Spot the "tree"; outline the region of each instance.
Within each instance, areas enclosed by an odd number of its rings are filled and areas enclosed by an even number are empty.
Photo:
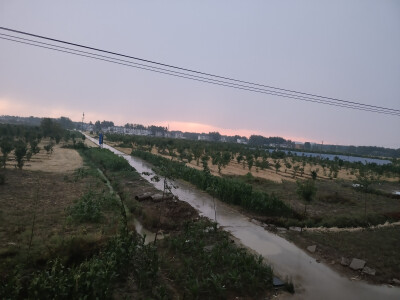
[[[13,144],[11,140],[12,139],[7,138],[3,138],[0,142],[0,147],[3,154],[2,161],[3,167],[6,168],[6,163],[8,155],[14,148]]]
[[[209,134],[208,134],[211,140],[214,141],[220,141],[221,139],[221,134],[218,132],[209,132]]]
[[[306,216],[307,210],[307,204],[311,203],[312,200],[316,193],[316,189],[315,184],[313,180],[308,180],[304,182],[297,180],[297,189],[296,191],[299,197],[304,201],[305,205],[305,209],[304,213]]]
[[[50,141],[49,144],[45,145],[44,148],[46,150],[47,154],[51,154],[53,151],[53,144],[54,146],[53,142]]]
[[[364,170],[360,169],[360,173],[357,177],[356,184],[358,184],[357,188],[363,192],[366,193],[370,192],[370,185],[374,182],[372,174],[369,178],[367,171],[366,173]],[[365,219],[367,214],[367,212],[366,214],[367,208],[367,197],[368,196],[364,195],[364,207]]]
[[[23,159],[27,152],[27,145],[24,141],[20,140],[16,143],[15,148],[15,156],[17,163],[18,168],[21,169],[22,169],[24,163]]]
[[[285,174],[287,170],[287,169],[291,169],[292,168],[292,164],[291,166],[290,162],[286,161],[285,164]]]
[[[314,169],[311,173],[312,179],[315,181],[317,178],[317,173]]]
[[[202,145],[196,144],[195,147],[194,146],[192,153],[193,151],[194,159],[196,160],[197,166],[199,166],[199,162],[200,158],[203,153],[203,148],[200,146]]]
[[[40,152],[40,147],[38,147],[38,145],[39,141],[35,139],[33,139],[29,141],[32,154],[34,155]]]
[[[75,127],[73,122],[67,117],[63,117],[62,115],[58,121],[58,122],[61,126],[62,127],[66,129],[73,129]]]
[[[55,138],[62,135],[61,134],[62,130],[59,124],[54,122],[53,121],[53,120],[49,118],[45,118],[41,121],[41,125],[40,126],[42,130],[43,134],[44,137],[48,137]]]
[[[248,166],[248,168],[250,171],[254,163],[254,158],[252,154],[248,154],[247,156],[246,154],[246,159]]]
[[[300,167],[299,165],[294,165],[293,168],[293,178],[295,178],[298,171]]]
[[[276,172],[277,173],[281,167],[280,161],[278,159],[275,163],[274,168],[275,166]]]

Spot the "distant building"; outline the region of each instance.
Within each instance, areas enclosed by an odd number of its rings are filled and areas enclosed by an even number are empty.
[[[179,139],[183,139],[184,138],[183,133],[184,132],[178,131],[171,131],[170,133],[169,131],[169,136],[173,138]]]
[[[239,138],[236,140],[238,144],[247,144],[248,143],[246,139]]]
[[[201,141],[201,140],[204,141],[209,141],[210,139],[210,137],[209,136],[205,134],[200,134],[202,135],[198,135],[198,140]]]
[[[304,149],[304,143],[300,142],[294,142],[295,146],[293,147],[296,149]]]

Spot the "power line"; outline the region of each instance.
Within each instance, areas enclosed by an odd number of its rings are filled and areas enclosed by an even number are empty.
[[[292,99],[323,104],[340,107],[353,109],[366,111],[398,116],[400,116],[398,113],[379,110],[368,108],[359,107],[346,104],[329,103],[316,99],[310,99],[299,96],[293,95],[284,95],[276,93],[267,92],[260,89],[256,89],[251,87],[246,88],[231,84],[227,83],[218,83],[214,81],[207,79],[203,80],[187,76],[194,76],[189,74],[185,76],[174,74],[167,72],[150,69],[149,68],[155,68],[151,66],[148,68],[133,65],[131,64],[137,64],[131,62],[123,63],[115,61],[114,62],[115,58],[111,58],[107,59],[96,57],[89,55],[85,55],[77,53],[71,51],[77,51],[77,50],[64,47],[61,48],[72,50],[67,51],[49,47],[16,40],[0,37],[0,39],[7,40],[15,42],[38,47],[57,51],[61,52],[104,61],[117,64],[155,72],[172,76],[189,79],[197,81],[202,82],[244,90],[249,91],[271,95],[280,96]],[[53,45],[56,47],[61,47],[59,46]],[[97,56],[97,54],[92,54]]]
[[[224,78],[235,82],[229,82],[181,72],[134,62],[119,59],[94,53],[69,48],[61,46],[4,34],[0,35],[15,38],[20,40],[15,40],[7,38],[2,39],[62,52],[105,61],[122,65],[178,77],[229,87],[255,92],[283,97],[310,102],[319,103],[328,105],[361,110],[392,115],[400,116],[400,110],[376,106],[349,101],[335,102],[331,98],[325,97],[282,89],[272,91],[263,88],[253,87],[256,86],[265,86],[260,84],[248,83],[252,86],[234,83],[237,82],[247,83],[247,82],[210,74],[177,67],[150,61],[129,56],[113,52],[76,44],[49,38],[1,27],[1,29],[58,42],[92,50],[108,53],[119,56],[131,58],[133,59],[170,67],[175,69],[184,70],[198,74],[203,74],[217,78]],[[278,90],[288,91],[288,93],[281,92]],[[278,88],[270,87],[269,88],[277,89]],[[302,96],[304,95],[311,95],[309,96]]]
[[[45,47],[48,46],[55,47],[70,51],[61,51],[66,53],[78,55],[76,52],[87,54],[90,55],[79,55],[90,58],[96,58],[91,56],[93,55],[104,58],[107,58],[107,60],[101,59],[104,61],[116,63],[113,61],[109,61],[109,59],[130,64],[138,65],[147,68],[139,68],[150,71],[154,71],[153,69],[176,73],[177,74],[186,75],[182,78],[193,79],[195,78],[189,78],[185,76],[189,76],[207,80],[197,80],[208,83],[216,84],[215,82],[210,82],[210,79],[199,76],[184,73],[175,71],[168,70],[161,68],[138,63],[135,63],[120,59],[112,58],[107,56],[96,54],[90,52],[73,49],[56,45],[51,44],[28,39],[0,33],[0,35],[14,38],[25,41],[29,41],[29,43],[6,38],[2,38],[14,42],[23,43],[29,45],[40,47],[40,45],[35,45],[38,43],[46,46],[42,46],[42,48],[59,51],[59,49],[49,48],[51,47]],[[293,97],[294,95],[276,92],[258,88],[254,88],[242,85],[235,84],[219,80],[212,79],[212,80],[222,84],[218,84],[219,85],[231,87],[236,87],[247,90],[255,92],[264,92],[271,95],[275,95],[285,97],[306,101],[319,103],[331,105],[330,103],[326,103],[320,100],[302,96]],[[379,110],[367,108],[368,109],[362,108],[364,110],[373,112],[386,113],[386,111]],[[359,108],[355,106],[339,104],[338,106],[348,108]],[[173,74],[162,72],[157,72],[160,73],[176,76]],[[389,114],[393,114],[393,112],[389,112]],[[32,44],[32,42],[36,44]]]

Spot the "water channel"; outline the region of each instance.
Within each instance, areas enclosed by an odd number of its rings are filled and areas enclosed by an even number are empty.
[[[365,157],[360,157],[348,155],[335,154],[317,153],[307,152],[303,152],[288,150],[278,150],[284,152],[288,154],[299,156],[314,157],[320,157],[323,159],[327,159],[333,161],[335,160],[335,157],[344,161],[353,162],[360,162],[364,165],[368,163],[369,164],[374,163],[378,165],[384,165],[392,163],[390,160],[384,159],[369,158]],[[271,149],[267,150],[271,153],[275,150]]]
[[[241,242],[245,246],[262,255],[273,268],[275,273],[282,278],[290,277],[295,285],[296,293],[291,299],[327,300],[332,299],[361,299],[365,300],[374,299],[400,299],[400,288],[383,285],[373,285],[358,281],[353,281],[339,274],[323,263],[317,263],[315,259],[298,247],[277,235],[265,230],[262,226],[244,216],[221,201],[215,200],[217,215],[217,222]],[[188,183],[181,181],[177,181],[179,188],[173,191],[174,194],[197,209],[201,215],[214,219],[214,201],[212,197]],[[146,172],[153,172],[150,164],[137,158],[125,154],[105,144],[104,147],[125,158],[139,173]],[[151,181],[149,176],[142,176],[157,188],[162,190],[162,182],[155,183]],[[88,136],[86,137],[98,145],[96,140]]]

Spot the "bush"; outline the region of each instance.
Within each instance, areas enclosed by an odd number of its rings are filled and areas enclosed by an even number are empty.
[[[291,215],[292,211],[288,206],[273,194],[270,195],[264,192],[253,191],[252,186],[238,180],[214,176],[205,172],[193,168],[187,167],[184,163],[170,160],[144,151],[137,150],[133,150],[132,155],[137,156],[151,163],[156,166],[163,166],[170,171],[172,177],[180,178],[189,182],[217,197],[221,200],[225,202],[241,206],[249,210],[269,215]]]
[[[139,237],[130,234],[119,236],[111,240],[103,251],[89,259],[75,266],[67,267],[58,258],[49,262],[44,270],[35,272],[29,277],[25,278],[24,282],[21,281],[21,275],[17,272],[5,280],[0,281],[0,298],[5,299],[11,298],[46,299],[105,299],[112,298],[113,289],[115,282],[132,270],[135,278],[135,283],[141,288],[148,289],[147,293],[151,295],[150,287],[155,286],[158,274],[158,266],[159,260],[155,248],[151,245],[144,245],[144,239]]]
[[[68,213],[75,221],[82,222],[98,222],[102,216],[101,209],[101,201],[99,201],[99,196],[94,194],[91,190],[85,194],[77,201],[70,207],[68,209]]]
[[[105,169],[112,171],[125,171],[133,169],[125,159],[121,157],[116,155],[107,149],[94,148],[84,149],[83,153],[86,157],[93,162],[98,165]]]
[[[206,221],[200,221],[198,222],[188,223],[184,232],[178,235],[167,239],[168,247],[174,254],[176,261],[173,266],[166,266],[166,269],[170,271],[170,276],[182,286],[186,295],[191,299],[204,299],[227,298],[226,290],[233,291],[240,295],[251,295],[255,296],[260,292],[272,286],[272,269],[264,263],[262,257],[249,254],[245,249],[237,247],[234,243],[231,242],[227,233],[217,230],[216,224]]]

